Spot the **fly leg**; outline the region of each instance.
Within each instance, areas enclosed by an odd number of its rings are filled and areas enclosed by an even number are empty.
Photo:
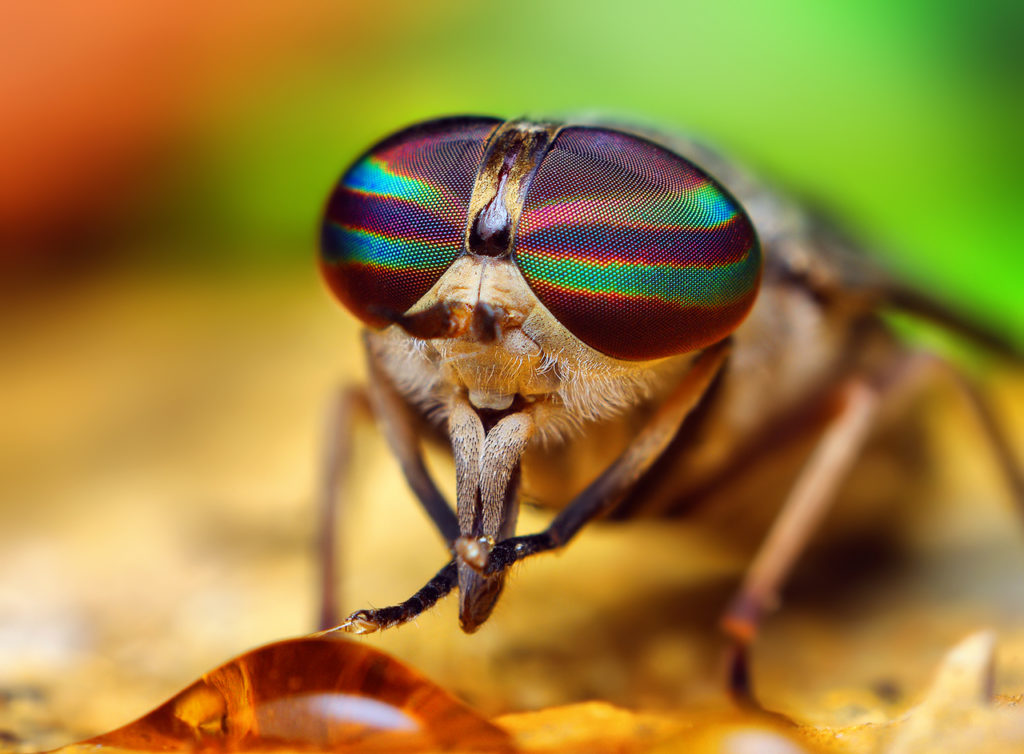
[[[454,541],[459,535],[459,525],[452,508],[437,487],[425,466],[419,440],[419,432],[416,420],[405,401],[379,366],[371,351],[367,349],[370,370],[369,397],[375,418],[410,487],[442,537],[448,550],[452,550]]]
[[[756,706],[750,682],[748,651],[764,615],[778,604],[778,594],[793,566],[834,501],[839,486],[858,457],[869,434],[879,401],[879,389],[861,378],[846,383],[842,389],[840,407],[828,423],[818,444],[801,471],[796,482],[748,570],[741,586],[722,619],[722,627],[732,643],[729,656],[729,684],[732,694],[738,701]]]
[[[339,507],[338,491],[342,480],[348,476],[351,457],[353,428],[357,420],[370,416],[369,400],[365,388],[352,386],[339,389],[329,408],[323,445],[324,455],[321,462],[320,479],[317,496],[318,520],[317,544],[320,586],[320,606],[318,626],[323,629],[337,624],[339,616],[337,598],[338,591],[337,578],[338,531]]]
[[[484,435],[471,420],[460,421],[458,410],[450,418],[459,487],[465,496],[460,502],[460,514],[473,532],[478,526],[484,536],[474,537],[468,532],[455,541],[456,556],[437,573],[434,578],[410,599],[396,606],[355,612],[339,628],[354,633],[367,633],[400,624],[414,617],[452,590],[466,575],[467,566],[484,578],[484,583],[501,583],[499,576],[513,563],[527,556],[563,546],[588,522],[613,508],[659,456],[675,436],[686,417],[704,395],[728,355],[730,343],[724,341],[708,349],[700,356],[650,422],[620,457],[554,519],[547,529],[538,534],[504,539],[493,544],[494,534],[507,529],[508,520],[498,523],[511,512],[500,514],[492,525],[487,520],[507,506],[497,489],[514,476],[521,442],[531,433],[529,417],[510,415]],[[479,469],[471,461],[477,450],[489,438],[498,447],[495,452],[481,452]],[[467,614],[460,604],[460,619],[470,618],[472,631],[473,609]],[[510,422],[506,432],[501,431],[503,422]]]
[[[868,435],[878,401],[940,372],[950,377],[971,408],[1021,510],[1024,514],[1024,475],[1013,454],[1011,446],[983,392],[967,378],[944,361],[928,355],[919,354],[907,357],[888,375],[874,385],[862,379],[847,384],[843,405],[827,426],[819,444],[804,468],[748,571],[741,588],[722,619],[723,629],[732,641],[729,656],[729,685],[733,696],[742,703],[756,704],[750,681],[748,649],[765,614],[777,605],[779,592],[797,559],[833,501],[838,487],[858,456]]]
[[[1020,515],[1024,517],[1024,472],[1012,449],[1012,444],[998,418],[985,392],[971,379],[942,361],[949,371],[957,386],[971,409],[1001,471]]]
[[[452,591],[458,583],[457,560],[452,558],[438,573],[410,598],[397,605],[381,608],[359,610],[353,613],[341,624],[321,633],[331,633],[339,630],[356,634],[366,634],[393,627],[408,622],[427,610]]]
[[[917,291],[890,282],[881,289],[882,298],[886,304],[932,322],[961,335],[1018,365],[1024,364],[1024,356],[1018,344],[952,310],[943,303]],[[984,391],[969,377],[946,361],[935,358],[930,365],[944,370],[967,401],[984,435],[1014,497],[1020,512],[1024,516],[1024,470],[1013,452],[1012,447]]]
[[[540,533],[506,539],[489,548],[479,547],[473,557],[464,552],[463,559],[486,577],[500,573],[517,561],[532,555],[562,547],[590,521],[612,510],[658,458],[678,432],[684,420],[698,403],[718,373],[729,351],[729,343],[724,341],[704,351],[659,410],[618,459],[614,462],[574,500],[557,515],[549,526]]]
[[[321,586],[321,606],[318,628],[325,630],[340,624],[337,602],[337,542],[338,518],[341,507],[338,492],[347,476],[351,451],[353,430],[358,419],[368,417],[375,419],[399,464],[410,487],[442,537],[448,550],[452,551],[459,532],[458,522],[453,511],[427,471],[421,452],[417,427],[414,418],[405,403],[385,375],[377,368],[372,355],[369,359],[371,379],[368,386],[343,390],[333,405],[327,430],[319,496],[319,551]],[[439,593],[434,602],[450,590],[439,586],[432,591]],[[444,580],[439,573],[430,584],[444,585]]]
[[[533,417],[527,412],[518,412],[505,416],[486,432],[479,416],[464,398],[455,398],[450,410],[449,429],[456,466],[457,490],[457,534],[461,533],[452,546],[456,556],[411,598],[400,604],[384,608],[355,611],[339,628],[352,633],[367,633],[392,627],[408,621],[428,609],[458,585],[460,593],[459,623],[467,634],[475,631],[488,617],[503,587],[503,573],[492,576],[481,575],[466,562],[481,548],[486,548],[498,538],[505,537],[515,528],[519,459],[534,430]]]
[[[1021,510],[1024,514],[1024,475],[1013,454],[1011,446],[983,392],[960,372],[941,359],[925,354],[911,354],[899,360],[891,371],[873,382],[863,378],[846,383],[839,410],[826,425],[819,443],[804,467],[746,575],[741,587],[722,619],[723,629],[732,642],[728,657],[729,688],[735,699],[741,703],[757,706],[750,681],[748,650],[766,613],[777,605],[780,591],[793,567],[834,500],[839,486],[859,455],[868,437],[879,401],[896,399],[896,393],[910,390],[938,374],[949,377],[970,406]]]

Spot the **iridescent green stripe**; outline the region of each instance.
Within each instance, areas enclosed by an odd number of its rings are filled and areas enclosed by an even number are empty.
[[[687,200],[685,204],[694,207],[694,211],[687,219],[688,224],[709,229],[720,227],[734,218],[737,213],[737,208],[733,201],[717,186],[710,182],[706,182],[698,188],[684,194]]]
[[[462,248],[458,243],[442,245],[436,240],[422,240],[391,237],[359,229],[336,225],[332,223],[331,227],[335,248],[344,248],[345,254],[342,264],[358,264],[385,268],[391,270],[429,270],[448,266]]]
[[[384,161],[373,157],[367,157],[352,168],[345,176],[342,184],[345,188],[365,194],[403,199],[424,205],[437,204],[445,201],[443,194],[436,186],[426,181],[392,172]]]
[[[761,263],[757,248],[753,247],[735,262],[710,267],[587,261],[552,257],[531,253],[525,261],[521,259],[520,264],[528,269],[528,278],[536,284],[547,285],[577,294],[590,295],[615,295],[633,299],[642,298],[656,299],[677,305],[710,307],[731,305],[749,297],[759,276]]]

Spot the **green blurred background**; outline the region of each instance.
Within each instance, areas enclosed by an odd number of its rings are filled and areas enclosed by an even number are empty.
[[[1024,275],[1019,229],[1024,151],[1020,146],[1023,7],[1007,0],[828,3],[805,0],[764,2],[537,2],[489,4],[452,0],[429,2],[184,3],[101,0],[95,3],[24,4],[4,10],[0,156],[5,167],[0,197],[0,244],[13,280],[49,281],[77,270],[153,264],[232,274],[244,267],[310,270],[317,214],[332,181],[359,150],[391,130],[415,120],[447,113],[548,114],[597,111],[695,133],[828,209],[922,287],[939,293],[1024,339],[1024,309],[1016,290]]]

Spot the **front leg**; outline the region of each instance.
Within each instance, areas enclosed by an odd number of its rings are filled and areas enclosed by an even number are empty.
[[[331,403],[327,418],[317,495],[318,511],[317,548],[320,583],[320,606],[318,625],[322,630],[339,623],[337,573],[338,535],[340,512],[339,490],[343,480],[348,477],[351,458],[353,428],[359,419],[367,418],[370,412],[369,401],[365,388],[352,386],[339,390]]]
[[[729,343],[724,341],[704,351],[656,414],[619,458],[555,518],[549,527],[539,534],[502,539],[495,544],[494,537],[483,532],[484,509],[491,508],[490,520],[503,520],[494,514],[500,507],[496,484],[483,498],[483,509],[478,506],[481,491],[489,489],[486,479],[494,481],[507,472],[509,459],[518,457],[520,440],[524,443],[525,424],[515,431],[511,422],[505,433],[494,433],[506,421],[523,422],[522,414],[511,414],[494,426],[481,444],[482,423],[479,429],[468,415],[456,416],[450,422],[459,480],[459,519],[475,534],[460,536],[455,543],[456,557],[410,600],[393,607],[357,611],[339,628],[354,633],[364,633],[401,624],[413,618],[456,586],[455,574],[460,565],[477,573],[484,583],[494,583],[512,563],[530,555],[562,547],[588,522],[612,509],[647,471],[669,444],[688,415],[698,403],[723,365],[729,351]],[[475,449],[484,446],[477,469],[469,461]],[[493,448],[485,443],[494,435]]]
[[[457,584],[456,560],[452,559],[429,581],[409,599],[397,605],[384,608],[359,610],[353,613],[340,625],[320,633],[325,634],[340,630],[350,633],[363,634],[375,632],[405,623],[429,609],[438,601],[449,593]]]
[[[618,459],[552,520],[548,528],[540,533],[506,539],[492,546],[482,540],[470,549],[461,539],[456,546],[464,560],[485,575],[499,574],[516,562],[532,555],[562,547],[589,522],[611,511],[657,460],[678,432],[685,419],[700,401],[724,363],[729,350],[729,342],[722,342],[703,352],[680,383],[654,416]]]
[[[519,461],[535,429],[533,417],[527,412],[513,412],[503,417],[487,432],[480,416],[463,396],[455,396],[449,414],[449,430],[456,467],[457,493],[457,524],[460,535],[453,544],[457,555],[414,595],[400,604],[383,608],[357,611],[337,628],[352,633],[369,633],[405,623],[431,607],[457,585],[460,591],[460,624],[467,633],[475,631],[489,616],[503,588],[504,574],[481,575],[460,556],[468,544],[506,538],[514,530],[518,509],[517,493]]]
[[[416,421],[408,406],[367,348],[371,379],[366,387],[351,387],[341,390],[332,405],[328,417],[318,495],[319,522],[318,543],[320,574],[320,604],[319,627],[323,631],[340,623],[337,605],[337,533],[345,501],[343,491],[348,474],[355,427],[360,420],[370,419],[375,421],[392,451],[410,487],[435,526],[449,551],[453,551],[456,538],[460,535],[459,524],[449,504],[432,479],[424,463]],[[435,602],[448,591],[433,598]]]
[[[459,536],[459,524],[449,504],[437,487],[425,466],[416,420],[410,408],[379,364],[372,349],[366,348],[371,380],[367,388],[374,416],[411,489],[443,538],[448,549],[452,549],[455,538]]]

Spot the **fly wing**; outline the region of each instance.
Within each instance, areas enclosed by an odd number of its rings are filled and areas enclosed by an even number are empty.
[[[876,256],[868,254],[822,214],[804,210],[802,223],[790,236],[776,239],[774,264],[781,266],[783,274],[801,277],[806,285],[818,295],[825,297],[841,297],[875,310],[895,310],[920,318],[960,336],[996,354],[1015,362],[1024,362],[1024,351],[1021,346],[989,326],[956,309],[940,299],[908,284],[889,272]],[[812,252],[807,259],[798,252],[802,247]]]

